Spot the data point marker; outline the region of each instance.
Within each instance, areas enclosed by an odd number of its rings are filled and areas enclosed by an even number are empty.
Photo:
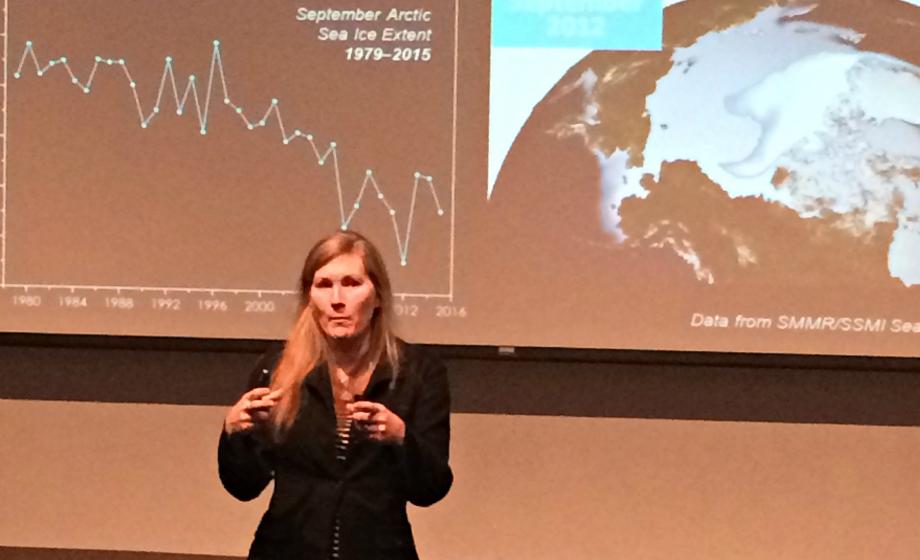
[[[444,210],[442,209],[438,209],[438,214],[439,216],[443,216],[444,214]]]
[[[391,209],[390,208],[389,213],[391,216],[395,216],[396,212],[396,210],[395,209]]]

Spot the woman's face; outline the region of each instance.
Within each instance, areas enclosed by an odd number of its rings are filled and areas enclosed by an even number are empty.
[[[338,256],[315,272],[310,291],[310,300],[314,310],[314,316],[323,332],[329,337],[335,339],[342,339],[358,337],[366,333],[379,302],[374,285],[367,275],[361,256],[354,253],[349,253]]]

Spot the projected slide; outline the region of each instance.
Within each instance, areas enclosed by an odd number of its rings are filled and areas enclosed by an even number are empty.
[[[449,344],[920,356],[920,6],[914,1],[876,0],[869,11],[862,0],[757,0],[615,1],[495,0],[491,2],[375,0],[342,3],[112,0],[3,0],[5,33],[0,331],[283,338],[295,307],[297,276],[306,250],[321,235],[342,228],[364,232],[380,246],[394,281],[401,333],[412,341]]]

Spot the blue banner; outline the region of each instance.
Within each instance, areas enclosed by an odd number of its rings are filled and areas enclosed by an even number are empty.
[[[594,50],[660,50],[662,45],[663,0],[492,0],[492,47],[559,48],[584,48]]]

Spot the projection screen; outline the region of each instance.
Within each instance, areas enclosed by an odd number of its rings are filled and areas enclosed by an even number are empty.
[[[298,277],[306,251],[320,236],[339,229],[360,230],[381,247],[394,282],[400,332],[411,341],[445,344],[902,356],[920,356],[920,13],[917,3],[894,0],[688,0],[662,7],[659,0],[412,0],[299,1],[4,0],[0,331],[241,338],[284,338],[296,307]]]

